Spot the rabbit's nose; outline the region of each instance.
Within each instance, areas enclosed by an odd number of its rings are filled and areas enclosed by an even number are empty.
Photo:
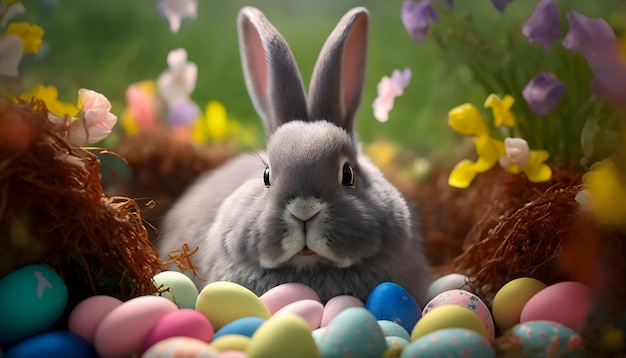
[[[287,209],[292,216],[301,221],[305,222],[311,219],[317,215],[323,209],[324,205],[321,201],[313,197],[308,197],[304,198],[298,198],[294,199],[287,204]]]

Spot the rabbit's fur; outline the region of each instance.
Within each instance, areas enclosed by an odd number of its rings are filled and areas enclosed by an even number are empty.
[[[241,56],[247,87],[256,109],[263,121],[269,139],[265,153],[239,155],[216,170],[206,173],[195,182],[167,214],[158,247],[163,255],[186,242],[201,249],[191,258],[201,274],[210,281],[225,280],[239,283],[260,295],[273,287],[286,282],[301,282],[313,288],[324,301],[338,295],[348,294],[365,300],[373,287],[384,281],[392,281],[402,285],[422,304],[427,290],[428,274],[419,222],[398,190],[387,181],[379,170],[362,152],[353,132],[355,114],[360,104],[365,72],[369,15],[365,8],[355,8],[345,14],[327,40],[316,63],[307,98],[299,70],[286,41],[258,9],[246,6],[239,12],[238,25]],[[207,282],[195,280],[200,287]]]

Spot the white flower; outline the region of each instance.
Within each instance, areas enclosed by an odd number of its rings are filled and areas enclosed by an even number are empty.
[[[196,83],[198,67],[195,63],[187,61],[187,53],[185,49],[181,48],[170,51],[167,58],[169,68],[160,75],[157,81],[157,86],[159,94],[169,105],[183,99],[187,99],[193,91]]]
[[[179,31],[183,17],[184,18],[196,19],[197,15],[197,0],[160,0],[156,7],[169,21],[171,33],[176,33]]]
[[[18,76],[18,67],[23,55],[23,43],[20,37],[13,35],[0,35],[0,76]]]
[[[6,8],[6,4],[0,5],[0,13],[4,13],[4,16],[0,22],[0,27],[5,28],[9,20],[11,20],[14,16],[25,13],[25,9],[24,5],[20,2],[15,2],[10,4],[8,9]]]
[[[388,119],[388,115],[392,108],[393,108],[395,97],[399,96],[403,94],[403,90],[408,84],[412,75],[410,68],[405,68],[404,71],[394,70],[391,77],[385,76],[380,81],[377,86],[378,95],[373,102],[374,117],[381,122],[386,122]]]
[[[522,167],[528,162],[531,156],[530,150],[528,144],[524,139],[520,138],[505,138],[504,143],[506,155],[499,158],[499,164],[505,169],[517,164]]]

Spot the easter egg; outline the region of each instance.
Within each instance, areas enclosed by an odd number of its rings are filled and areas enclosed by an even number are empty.
[[[245,352],[236,350],[229,350],[225,351],[219,352],[218,358],[248,358],[248,356]]]
[[[319,301],[309,299],[305,299],[288,304],[274,313],[273,317],[279,317],[283,315],[295,314],[305,319],[311,331],[320,327],[321,320],[324,307]]]
[[[405,348],[410,342],[409,340],[396,336],[386,336],[385,339],[387,344],[387,348],[383,355],[385,358],[390,357],[399,357]]]
[[[494,319],[499,328],[503,331],[507,330],[519,323],[520,323],[520,316],[523,308],[530,298],[547,286],[540,281],[529,277],[522,277],[510,281],[500,288],[494,297],[492,305],[492,311]]]
[[[220,329],[216,332],[213,338],[216,339],[223,335],[232,334],[236,334],[251,337],[254,333],[266,320],[262,318],[258,317],[242,317],[244,318],[237,319],[227,324]]]
[[[196,303],[196,310],[204,314],[212,324],[214,328],[218,330],[228,323],[240,318],[252,316],[268,319],[270,316],[270,312],[267,306],[262,302],[258,296],[248,289],[238,284],[225,281],[216,281],[208,284],[203,288],[198,296]]]
[[[190,337],[171,337],[160,341],[151,346],[148,350],[144,352],[141,358],[153,358],[174,357],[197,358],[217,358],[219,353],[206,342]]]
[[[488,308],[478,296],[468,291],[460,289],[453,289],[441,293],[431,300],[425,307],[422,313],[423,317],[434,308],[446,304],[456,304],[468,308],[478,316],[484,324],[489,336],[487,337],[492,340],[495,336],[495,331],[493,319]]]
[[[531,297],[524,306],[520,315],[520,323],[537,320],[547,320],[560,323],[580,333],[585,326],[594,301],[592,291],[589,287],[581,283],[569,281],[551,285],[541,290]]]
[[[158,296],[138,296],[123,303],[112,310],[109,314],[104,317],[96,329],[94,342],[97,352],[102,358],[127,357],[137,353],[141,352],[145,341],[153,327],[161,318],[169,313],[177,310],[178,308],[173,302],[165,298]]]
[[[251,338],[247,353],[249,358],[282,357],[317,358],[321,356],[307,323],[303,318],[293,314],[279,317],[273,317],[260,326]]]
[[[528,321],[515,326],[510,330],[510,334],[506,335],[505,339],[514,346],[520,346],[524,356],[572,357],[576,357],[580,355],[582,339],[580,335],[569,328],[556,322],[546,321]]]
[[[313,300],[321,302],[321,300],[316,292],[310,287],[301,283],[284,283],[269,290],[260,296],[261,301],[266,305],[272,314],[273,314],[285,306],[291,303],[302,300]]]
[[[452,273],[440,277],[431,283],[428,289],[427,293],[427,297],[430,301],[435,297],[441,293],[449,290],[458,289],[467,289],[467,284],[468,278],[464,275],[456,273]]]
[[[209,342],[213,339],[214,330],[211,324],[203,314],[197,311],[190,309],[179,309],[166,314],[159,319],[150,331],[144,342],[144,351],[157,342],[166,338],[178,336],[183,336],[195,338],[202,341]]]
[[[373,314],[364,308],[358,307],[351,307],[344,310],[335,317],[328,325],[318,344],[321,353],[324,358],[329,358],[350,356],[357,357],[381,357],[387,349],[387,343],[382,330]]]
[[[319,346],[319,341],[320,341],[323,335],[326,331],[326,327],[321,327],[317,329],[312,331],[312,335],[317,345],[318,344]]]
[[[68,330],[73,333],[81,337],[91,344],[94,344],[95,333],[98,326],[104,317],[114,309],[124,302],[112,296],[100,295],[96,295],[85,299],[78,303],[72,310],[68,319]]]
[[[52,326],[62,315],[67,303],[68,294],[66,285],[56,272],[44,265],[30,265],[17,269],[0,279],[0,292],[2,292],[2,300],[0,306],[0,344],[10,344],[44,331]]]
[[[398,324],[394,322],[386,320],[379,320],[378,323],[382,330],[385,337],[392,336],[400,337],[410,342],[410,336],[408,332],[404,328]]]
[[[211,342],[210,346],[218,352],[235,350],[240,351],[247,351],[248,348],[251,341],[251,337],[235,334],[229,334],[227,335],[223,335],[216,339]]]
[[[475,331],[486,338],[488,338],[489,334],[484,324],[476,314],[468,308],[458,305],[452,304],[437,306],[419,320],[411,332],[411,338],[413,341],[429,333],[439,330],[449,328],[465,328]]]
[[[80,337],[70,332],[53,331],[40,334],[29,338],[20,342],[7,351],[4,356],[6,358],[29,358],[33,357],[62,358],[82,358],[97,357],[96,352],[92,345]]]
[[[152,279],[152,281],[158,291],[155,295],[159,295],[169,299],[176,304],[180,308],[189,308],[194,309],[199,292],[196,286],[190,278],[184,274],[176,271],[164,271],[155,275]]]
[[[378,320],[389,320],[398,323],[408,331],[412,330],[414,326],[422,316],[421,309],[415,300],[406,290],[396,283],[390,282],[383,282],[375,287],[370,293],[365,303],[365,308],[369,310]]]
[[[473,330],[464,328],[446,328],[431,332],[418,338],[406,346],[400,356],[401,358],[420,357],[481,358],[485,358],[496,357],[495,352],[486,338],[482,335]]]
[[[338,314],[345,309],[349,307],[364,307],[364,303],[359,299],[355,297],[347,295],[339,295],[341,296],[336,296],[327,301],[326,306],[325,304],[320,326],[324,327]]]

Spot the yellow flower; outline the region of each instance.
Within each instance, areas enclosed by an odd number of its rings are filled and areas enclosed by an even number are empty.
[[[209,140],[214,141],[219,141],[226,137],[229,131],[229,123],[226,109],[223,104],[218,101],[212,100],[207,103],[204,116],[201,115],[194,123],[192,130],[192,139],[198,143],[204,143]]]
[[[488,134],[489,131],[482,116],[480,114],[477,108],[471,104],[468,103],[458,106],[449,111],[448,116],[448,123],[454,130],[463,135],[468,135],[466,136],[474,135],[478,136]]]
[[[623,172],[619,170],[612,159],[606,159],[593,165],[590,171],[583,176],[583,184],[589,195],[589,203],[591,212],[597,223],[602,226],[624,228],[626,227],[626,184]]]
[[[478,173],[482,173],[493,167],[498,161],[505,151],[504,146],[502,142],[492,138],[488,135],[481,135],[474,139],[475,148],[478,155],[478,159],[475,163],[469,160],[463,160],[457,164],[450,174],[448,182],[451,186],[459,188],[467,188]]]
[[[134,120],[129,109],[125,109],[122,115],[122,118],[121,123],[124,130],[128,135],[133,135],[139,132],[139,127],[138,123]]]
[[[34,54],[38,53],[42,43],[42,38],[44,31],[40,26],[36,25],[32,25],[28,23],[24,22],[13,22],[7,27],[6,34],[14,35],[20,37],[23,43],[23,53],[25,54],[30,53]]]
[[[46,87],[41,84],[39,84],[20,96],[20,99],[27,101],[33,98],[39,99],[45,102],[48,111],[57,116],[62,118],[66,113],[73,117],[76,117],[79,112],[78,107],[73,104],[59,101],[57,98],[58,94],[57,88],[53,86]]]
[[[511,113],[510,109],[515,101],[513,97],[509,95],[505,95],[503,99],[494,94],[489,95],[484,104],[484,108],[491,108],[494,116],[494,123],[496,128],[504,125],[508,127],[512,127],[515,126],[516,122],[514,115]]]

